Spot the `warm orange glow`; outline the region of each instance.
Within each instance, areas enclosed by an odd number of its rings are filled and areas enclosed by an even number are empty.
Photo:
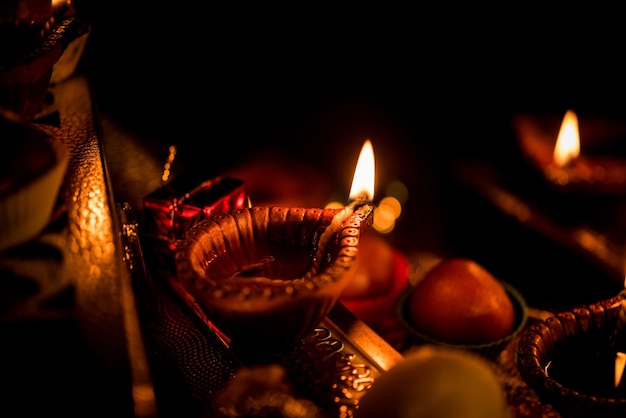
[[[372,226],[377,232],[384,234],[390,233],[395,227],[396,219],[392,211],[388,210],[388,207],[376,207],[374,211],[374,220]]]
[[[623,265],[624,278],[623,283],[623,287],[626,291],[626,254],[625,252],[625,256],[623,260],[624,264]]]
[[[565,115],[563,120],[561,126],[557,139],[553,155],[554,162],[560,167],[562,167],[578,157],[580,153],[580,141],[577,115],[572,110],[568,110]]]
[[[71,5],[72,1],[73,0],[51,0],[51,5],[54,10],[60,9],[60,8],[64,7],[68,7]]]
[[[620,383],[623,376],[624,370],[626,366],[626,353],[621,352],[617,352],[615,360],[615,377],[614,384],[617,389]]]
[[[372,144],[368,138],[365,142],[361,150],[357,163],[353,179],[349,197],[352,200],[357,198],[364,194],[365,194],[369,202],[373,199],[375,187],[375,162]]]

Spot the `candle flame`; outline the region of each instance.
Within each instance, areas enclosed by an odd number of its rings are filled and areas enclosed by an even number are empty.
[[[572,110],[568,110],[565,115],[561,125],[554,150],[553,157],[555,163],[560,167],[562,167],[578,157],[580,153],[580,141],[577,115]]]
[[[363,145],[357,163],[353,179],[349,197],[351,199],[355,199],[364,195],[366,195],[367,200],[371,201],[374,195],[375,177],[375,162],[372,144],[368,138]]]

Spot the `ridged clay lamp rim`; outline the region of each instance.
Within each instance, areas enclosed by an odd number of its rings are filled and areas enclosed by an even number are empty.
[[[610,338],[623,331],[626,324],[626,293],[623,291],[616,296],[603,301],[557,313],[552,316],[528,326],[521,335],[517,349],[517,358],[518,368],[523,379],[537,394],[542,401],[549,403],[568,417],[601,416],[607,418],[626,416],[626,398],[620,398],[596,396],[572,389],[549,375],[546,368],[557,354],[557,347],[560,342],[593,333]]]
[[[343,209],[294,208],[274,207],[252,207],[216,215],[195,225],[185,234],[185,239],[178,242],[175,255],[178,277],[183,284],[215,298],[227,298],[235,296],[247,299],[276,297],[280,295],[294,297],[309,292],[315,292],[329,284],[337,282],[352,265],[357,256],[361,227],[372,223],[372,207],[365,206],[356,210],[340,223],[326,244],[320,241],[336,216]],[[261,253],[258,258],[253,252],[258,242],[267,242],[290,245],[309,251],[311,256],[310,263],[302,275],[291,279],[256,276],[253,271],[260,264],[273,262]],[[207,273],[207,268],[213,263],[223,260],[230,257],[231,271],[229,277],[213,277]],[[247,270],[250,274],[241,274]]]

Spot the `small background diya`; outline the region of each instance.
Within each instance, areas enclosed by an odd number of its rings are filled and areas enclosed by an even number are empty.
[[[563,114],[549,113],[536,115],[522,114],[516,116],[512,122],[522,154],[530,164],[548,183],[554,190],[565,193],[582,193],[590,195],[626,195],[626,123],[620,120],[584,114],[578,115],[571,109]]]
[[[226,337],[233,352],[245,362],[254,363],[271,360],[272,356],[292,349],[323,320],[355,273],[361,231],[373,222],[374,207],[367,203],[373,193],[374,163],[371,143],[367,141],[359,157],[350,195],[353,200],[347,207],[329,209],[256,206],[218,214],[195,224],[177,244],[175,259],[177,275],[181,285],[194,297],[217,327]]]
[[[515,193],[523,200],[524,206],[518,205],[517,210],[526,209],[527,213],[518,217],[527,219],[533,217],[532,224],[541,234],[560,242],[589,258],[616,279],[617,293],[621,289],[623,278],[623,250],[626,240],[626,122],[613,118],[584,113],[579,116],[571,110],[562,114],[518,115],[514,120],[517,139],[525,165],[510,176],[513,180]]]
[[[522,377],[543,402],[553,405],[564,418],[574,418],[593,417],[614,418],[626,416],[626,382],[624,378],[624,366],[626,362],[626,292],[622,291],[619,295],[603,301],[561,312],[529,326],[521,333],[517,349],[517,358],[518,368]]]

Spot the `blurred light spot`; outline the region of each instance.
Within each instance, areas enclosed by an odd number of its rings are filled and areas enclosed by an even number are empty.
[[[334,208],[339,209],[344,207],[345,205],[337,201],[331,201],[333,202],[329,202],[325,207],[325,209],[332,209]]]
[[[387,196],[380,201],[378,207],[387,211],[390,211],[393,215],[396,220],[400,215],[402,210],[400,201],[398,201],[395,197]]]
[[[406,203],[408,196],[408,190],[405,184],[398,180],[394,180],[387,185],[386,190],[386,194],[389,196],[394,197],[402,204]]]
[[[395,225],[395,217],[392,211],[380,207],[376,207],[374,211],[374,215],[373,228],[379,232],[384,234],[389,233],[394,229]]]
[[[395,180],[387,185],[386,190],[388,195],[381,199],[380,203],[374,208],[374,217],[372,227],[378,232],[382,234],[387,234],[393,231],[396,225],[396,221],[402,213],[402,204],[408,199],[408,190],[402,181]],[[346,205],[339,201],[332,201],[325,205],[325,209],[341,209]]]

